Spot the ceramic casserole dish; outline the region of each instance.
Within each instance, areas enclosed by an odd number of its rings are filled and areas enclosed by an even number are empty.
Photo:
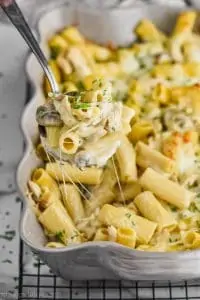
[[[44,248],[46,238],[31,208],[31,206],[26,196],[27,182],[33,169],[41,164],[34,151],[34,145],[38,138],[38,131],[35,119],[35,114],[37,107],[45,101],[41,85],[43,74],[42,70],[32,53],[28,59],[26,67],[28,75],[34,89],[34,93],[30,101],[26,107],[22,117],[21,125],[26,141],[26,150],[18,168],[17,175],[18,186],[24,202],[24,211],[21,219],[20,232],[23,240],[52,270],[57,275],[67,280],[115,279],[120,278],[135,280],[176,280],[194,278],[200,276],[200,251],[175,252],[169,253],[144,252],[130,249],[113,242],[88,242],[80,245],[70,246],[58,249]],[[80,31],[87,37],[98,42],[104,43],[111,40],[118,45],[127,45],[132,41],[133,37],[132,30],[138,22],[140,20],[145,17],[150,19],[160,28],[165,31],[170,31],[174,24],[177,14],[180,13],[180,9],[150,5],[149,6],[139,5],[108,9],[101,11],[93,8],[80,6],[76,8],[68,6],[63,6],[47,13],[40,19],[38,26],[41,46],[48,57],[47,43],[46,42],[51,35],[65,26],[69,25],[78,21]]]

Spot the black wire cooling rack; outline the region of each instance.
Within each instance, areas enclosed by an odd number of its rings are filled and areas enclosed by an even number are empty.
[[[104,300],[110,299],[117,300],[127,299],[138,300],[191,300],[193,299],[200,300],[200,279],[198,280],[179,282],[171,282],[167,281],[163,282],[147,281],[98,281],[65,281],[58,277],[52,274],[51,270],[36,257],[29,253],[29,260],[31,258],[31,265],[27,268],[26,247],[21,240],[20,245],[20,268],[18,292],[19,294],[18,300],[76,300],[74,299],[91,300],[95,299]]]

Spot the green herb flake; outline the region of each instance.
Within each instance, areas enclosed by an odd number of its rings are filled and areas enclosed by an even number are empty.
[[[194,212],[198,211],[197,210],[197,208],[194,202],[192,202],[189,208],[189,211]]]
[[[64,237],[65,233],[65,230],[61,231],[56,232],[55,237],[61,242],[63,242]]]
[[[134,221],[131,221],[133,227],[134,226],[136,225]]]
[[[125,215],[129,220],[131,217],[131,213],[126,213]]]
[[[196,224],[199,230],[200,228],[200,220],[198,220],[197,219]]]
[[[173,241],[173,240],[170,236],[169,241],[171,244]]]
[[[72,108],[75,109],[89,109],[90,108],[90,104],[85,102],[86,103],[83,102],[81,103],[76,103],[72,104]]]

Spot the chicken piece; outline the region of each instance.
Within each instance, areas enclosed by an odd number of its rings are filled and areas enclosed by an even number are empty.
[[[86,58],[84,56],[81,51],[78,47],[71,47],[68,52],[67,57],[68,60],[70,61],[74,68],[77,74],[80,79],[84,78],[84,77],[89,75],[92,73],[90,67],[88,66]]]

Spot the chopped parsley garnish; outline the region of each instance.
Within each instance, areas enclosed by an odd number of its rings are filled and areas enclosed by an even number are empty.
[[[78,102],[73,104],[72,103],[72,108],[75,109],[86,109],[90,108],[90,103],[85,103],[87,102],[83,103],[85,102],[80,103],[82,102]]]
[[[65,233],[65,230],[60,231],[56,232],[55,236],[59,241],[63,242],[64,237]]]
[[[126,213],[125,215],[129,220],[131,217],[131,213]]]
[[[197,208],[194,202],[192,203],[191,204],[189,208],[189,211],[194,212],[198,211],[197,210]]]
[[[133,227],[134,226],[136,225],[134,221],[131,221]]]
[[[200,220],[198,220],[197,219],[196,224],[199,230],[200,228]]]
[[[173,237],[175,238],[170,237],[169,240],[170,243],[174,243],[178,241],[178,238]]]
[[[108,90],[104,89],[102,94],[104,95],[102,96],[105,96],[107,91]]]

